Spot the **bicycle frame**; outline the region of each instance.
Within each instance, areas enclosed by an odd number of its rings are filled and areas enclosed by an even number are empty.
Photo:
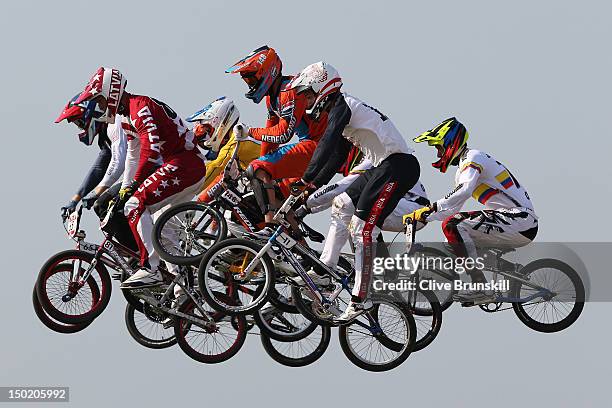
[[[261,258],[270,252],[275,255],[273,246],[277,246],[293,268],[306,284],[308,290],[314,301],[336,316],[340,315],[341,311],[334,307],[333,303],[344,289],[350,292],[349,281],[351,275],[341,275],[333,269],[321,262],[317,253],[298,242],[284,231],[291,227],[285,217],[288,212],[302,196],[290,195],[273,217],[280,224],[270,238],[245,269],[238,280],[243,282],[247,281]],[[336,281],[336,287],[329,297],[320,290],[306,271],[292,251],[296,251],[300,255],[315,263]],[[356,319],[350,323],[366,328],[389,348],[396,351],[401,349],[402,345],[391,340],[384,334],[377,320],[370,312],[366,312],[364,316],[368,319],[369,325]],[[285,278],[290,282],[297,284],[289,277]],[[252,234],[244,233],[248,237],[252,237]]]
[[[520,303],[524,303],[542,297],[553,296],[556,294],[541,286],[534,284],[528,280],[516,275],[515,273],[506,272],[495,268],[488,271],[493,273],[493,279],[495,282],[500,274],[510,281],[517,281],[529,287],[537,290],[537,292],[529,296],[522,298],[504,296],[500,293],[497,294],[495,301],[497,302]],[[422,247],[422,245],[415,242],[416,238],[416,220],[412,220],[406,227],[406,247],[408,255],[415,250]],[[454,279],[457,277],[444,272],[444,271],[432,270],[432,272],[450,280]]]
[[[149,295],[153,293],[147,288],[130,290],[134,295],[152,306],[172,315],[189,320],[190,322],[206,329],[214,329],[215,323],[208,312],[202,308],[194,294],[184,271],[180,269],[160,299]],[[77,229],[82,211],[81,206],[71,222],[77,226],[72,233],[67,230],[70,237],[77,242],[77,249],[94,254],[93,259],[86,271],[80,278],[82,282],[86,282],[99,262],[118,272],[123,272],[130,276],[133,272],[133,268],[125,261],[125,256],[135,259],[139,259],[139,255],[113,239],[113,234],[104,232],[105,240],[99,245],[85,241],[86,235],[85,231]],[[205,318],[204,320],[186,314],[164,305],[174,293],[174,288],[176,284],[180,286],[184,293],[188,295]],[[114,207],[109,210],[109,214],[102,223],[103,226],[113,214]],[[69,279],[74,280],[74,268]],[[81,270],[80,261],[77,270]]]

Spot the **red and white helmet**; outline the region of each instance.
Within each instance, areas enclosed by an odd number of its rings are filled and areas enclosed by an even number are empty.
[[[72,98],[64,108],[59,116],[55,121],[55,123],[59,123],[64,120],[75,124],[82,131],[78,133],[78,135],[80,141],[87,145],[91,145],[94,139],[106,125],[104,122],[99,121],[99,117],[104,113],[96,109],[97,105],[94,101],[84,102],[78,104],[74,102],[80,97],[79,93]]]
[[[310,65],[305,68],[292,80],[288,86],[289,89],[295,89],[299,93],[304,91],[310,88],[317,95],[316,99],[309,111],[314,111],[317,107],[326,97],[340,89],[342,85],[342,80],[337,71],[333,66],[322,61]]]
[[[127,84],[127,80],[118,69],[104,67],[100,67],[91,78],[80,96],[75,103],[79,103],[97,98],[101,96],[106,100],[106,108],[102,109],[104,113],[99,120],[109,123],[114,123],[121,98]]]

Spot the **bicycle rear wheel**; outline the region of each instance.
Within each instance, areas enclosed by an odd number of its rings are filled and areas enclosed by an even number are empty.
[[[177,343],[173,324],[168,327],[164,327],[167,315],[157,314],[150,308],[144,307],[143,311],[137,310],[133,305],[128,303],[126,306],[125,315],[126,326],[129,333],[134,340],[145,347],[153,349],[164,349],[172,346]]]
[[[246,316],[230,316],[216,311],[204,302],[202,306],[213,324],[203,327],[198,325],[185,318],[176,318],[174,328],[177,341],[180,347],[188,356],[197,361],[208,364],[213,364],[225,361],[237,354],[244,344],[247,332]],[[207,319],[190,298],[179,307],[179,311],[206,321]],[[215,297],[219,299],[225,298],[224,302],[233,303],[230,298],[221,293],[214,293]]]
[[[265,306],[254,313],[253,317],[262,334],[263,334],[275,340],[283,342],[292,342],[300,340],[310,335],[316,329],[317,324],[312,322],[299,313],[291,313],[285,312],[277,308],[270,304]]]
[[[547,333],[557,332],[565,329],[572,325],[579,317],[584,307],[585,295],[585,288],[579,275],[572,267],[561,261],[553,259],[541,259],[528,264],[520,271],[521,275],[528,277],[530,282],[551,291],[555,295],[548,299],[542,297],[526,302],[519,302],[513,303],[513,308],[517,316],[525,325],[534,330]],[[526,298],[538,292],[538,290],[525,285],[519,281],[513,281],[513,287],[511,291],[513,297]]]
[[[314,331],[303,339],[291,342],[283,342],[272,339],[268,336],[262,333],[261,338],[262,345],[267,354],[273,359],[279,363],[291,367],[302,367],[314,363],[324,354],[328,347],[331,339],[331,328],[324,326],[316,326]]]
[[[417,291],[398,292],[394,300],[405,304],[410,310],[415,321],[417,333],[415,345],[413,351],[420,351],[432,343],[437,336],[441,328],[443,313],[439,302],[434,292],[417,290]],[[420,312],[416,314],[415,310]]]
[[[177,265],[198,265],[205,253],[211,246],[227,237],[227,223],[221,212],[207,204],[195,202],[185,202],[172,207],[162,213],[155,223],[153,233],[153,245],[160,257],[164,260]]]
[[[100,261],[96,264],[87,280],[83,281],[82,277],[91,266],[94,258],[92,254],[78,250],[68,250],[59,253],[50,258],[42,267],[37,279],[36,286],[37,296],[41,306],[50,317],[64,324],[77,324],[90,322],[104,311],[110,299],[112,287],[110,277],[104,265]]]
[[[387,371],[397,367],[407,359],[413,350],[416,339],[416,328],[414,319],[407,307],[395,302],[381,301],[377,300],[373,309],[365,313],[347,325],[340,326],[339,333],[340,344],[344,353],[350,361],[362,369],[375,372]]]
[[[32,301],[34,310],[37,316],[41,322],[48,328],[58,333],[66,334],[70,334],[82,331],[89,326],[91,322],[76,324],[64,324],[56,321],[49,316],[43,309],[38,299],[36,292],[36,288],[33,288],[32,297]]]

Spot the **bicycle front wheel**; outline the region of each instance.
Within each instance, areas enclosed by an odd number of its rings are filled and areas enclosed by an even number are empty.
[[[248,266],[262,248],[259,244],[239,238],[225,240],[214,245],[202,259],[198,271],[198,282],[200,290],[207,302],[215,309],[220,312],[233,315],[251,313],[264,305],[274,287],[275,273],[273,264],[267,253],[261,257],[248,277],[242,276]],[[219,292],[223,297],[216,296]],[[227,302],[228,297],[232,302]]]
[[[340,344],[344,353],[350,361],[362,369],[375,372],[387,371],[397,367],[407,359],[413,350],[416,338],[416,328],[414,319],[407,307],[395,302],[381,301],[376,301],[373,309],[360,316],[351,323],[340,327],[339,334]]]
[[[329,345],[331,337],[331,328],[324,326],[316,326],[315,330],[307,336],[302,339],[290,342],[277,341],[262,333],[261,338],[262,346],[269,356],[280,364],[291,367],[302,367],[316,362],[325,352]]]
[[[541,259],[527,264],[520,272],[525,278],[529,278],[529,282],[542,287],[551,292],[551,294],[536,298],[530,301],[513,303],[513,308],[517,316],[525,325],[534,330],[547,333],[556,332],[566,329],[576,321],[583,310],[585,298],[585,288],[579,275],[571,266],[561,261],[553,259]],[[526,285],[519,281],[513,281],[512,296],[524,299],[537,293],[539,290]]]
[[[62,323],[71,325],[90,322],[101,314],[109,303],[112,288],[110,276],[103,264],[99,261],[92,269],[92,263],[94,258],[92,254],[78,250],[67,250],[59,253],[50,258],[42,267],[37,279],[36,286],[37,297],[44,311],[54,319]],[[83,279],[85,274],[91,269],[91,273],[87,279]]]
[[[227,237],[227,224],[222,214],[215,208],[207,204],[195,202],[186,202],[172,207],[162,213],[155,223],[153,233],[153,245],[160,257],[164,260],[177,265],[198,265],[204,254],[211,246]]]
[[[64,324],[56,321],[49,316],[43,309],[37,297],[36,288],[33,288],[32,299],[33,306],[35,313],[41,322],[48,328],[58,333],[66,334],[70,334],[82,331],[89,326],[91,322],[76,324]]]

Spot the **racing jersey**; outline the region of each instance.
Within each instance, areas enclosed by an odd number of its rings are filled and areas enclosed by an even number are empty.
[[[322,177],[321,173],[336,172],[345,160],[349,150],[342,141],[343,137],[351,144],[359,149],[375,168],[389,156],[396,153],[412,154],[414,150],[409,148],[403,137],[390,119],[377,109],[346,93],[342,93],[338,98],[328,114],[326,128],[303,178],[305,182],[312,182],[316,177],[325,180],[328,175]],[[329,166],[330,162],[338,162],[337,166]],[[343,152],[343,157],[337,154],[337,150]],[[316,181],[314,185],[320,185]]]
[[[129,186],[134,177],[139,158],[140,148],[140,142],[137,135],[132,129],[127,119],[117,114],[115,123],[107,125],[107,134],[111,144],[111,159],[104,177],[97,187],[109,187],[115,183],[123,173],[121,188]]]
[[[157,164],[160,159],[169,160],[175,156],[186,152],[190,152],[201,157],[194,141],[194,136],[191,130],[186,127],[182,119],[166,104],[153,98],[139,95],[129,95],[128,98],[130,123],[140,139],[140,159],[135,173],[134,180],[141,183],[157,169]]]
[[[437,211],[428,216],[428,220],[442,220],[458,212],[467,200],[472,197],[485,206],[486,209],[501,209],[520,208],[525,209],[537,219],[532,202],[527,191],[504,165],[494,159],[491,155],[475,149],[467,149],[461,156],[455,179],[455,188],[443,198],[436,202]]]
[[[203,190],[207,188],[225,168],[232,156],[237,143],[233,133],[232,133],[228,141],[220,150],[216,159],[206,163],[206,175]],[[246,168],[251,162],[259,157],[261,148],[261,142],[250,138],[241,142],[237,155],[242,168]]]
[[[263,142],[261,154],[263,155],[279,145],[289,142],[295,133],[300,140],[317,138],[321,133],[320,131],[318,135],[311,135],[309,131],[309,123],[305,120],[306,102],[305,97],[297,93],[295,89],[287,89],[287,86],[293,77],[289,76],[282,77],[281,90],[275,98],[266,95],[266,103],[268,111],[268,116],[265,128],[250,128],[249,135],[255,139]]]

